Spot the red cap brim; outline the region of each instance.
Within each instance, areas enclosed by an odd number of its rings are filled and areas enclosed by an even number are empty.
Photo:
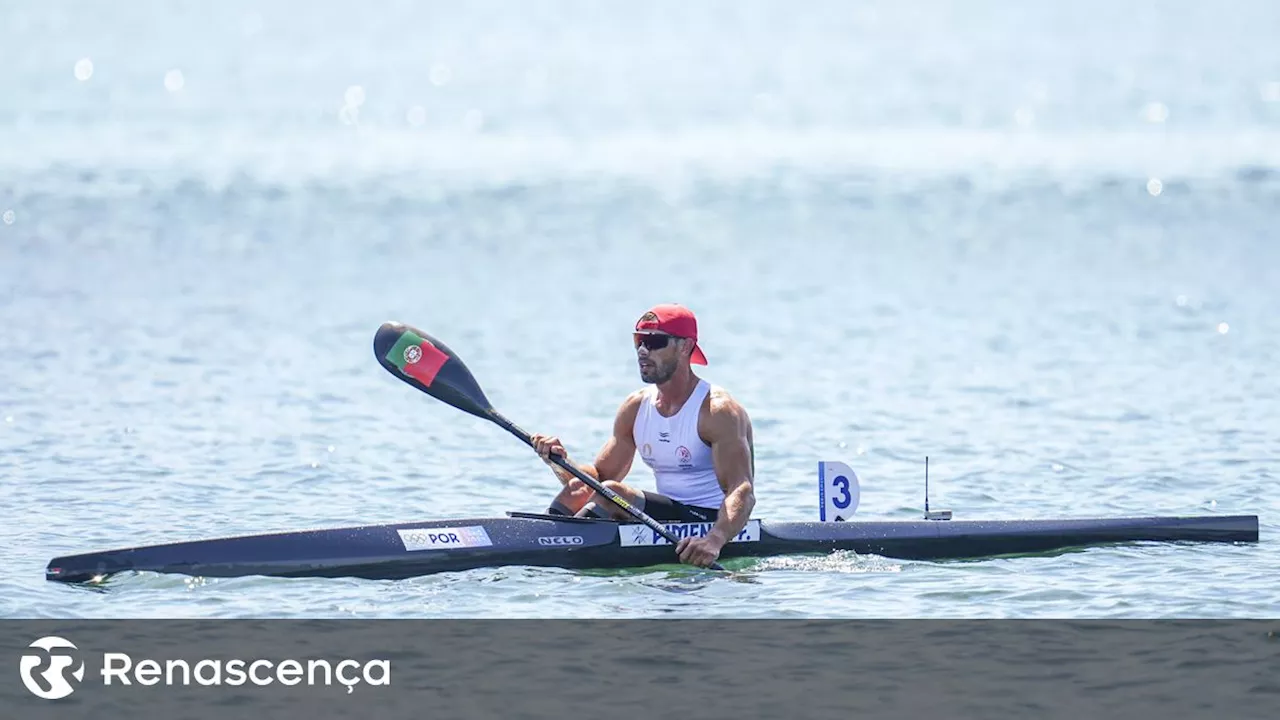
[[[695,343],[690,359],[691,364],[707,365],[708,363],[705,355],[699,346]]]

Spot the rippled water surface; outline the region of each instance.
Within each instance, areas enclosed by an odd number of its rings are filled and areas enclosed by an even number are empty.
[[[1269,616],[1277,612],[1280,314],[1280,6],[1266,2],[1012,5],[1005,3],[748,3],[248,3],[65,3],[15,5],[0,28],[0,293],[0,614],[13,617],[308,616],[872,616],[1066,617]],[[423,327],[459,350],[500,410],[526,428],[562,435],[574,456],[590,457],[604,440],[618,402],[637,385],[628,329],[649,304],[677,300],[697,310],[711,363],[702,373],[740,398],[756,423],[759,517],[816,520],[816,461],[844,459],[863,476],[862,515],[881,520],[919,517],[927,454],[933,503],[966,518],[1149,514],[1259,514],[1259,545],[1135,546],[963,563],[904,562],[875,557],[779,558],[745,564],[728,580],[672,566],[618,574],[503,568],[393,582],[127,576],[96,592],[44,582],[44,563],[68,552],[264,531],[540,510],[558,485],[543,464],[510,435],[413,392],[378,368],[369,347],[378,324],[393,318]]]

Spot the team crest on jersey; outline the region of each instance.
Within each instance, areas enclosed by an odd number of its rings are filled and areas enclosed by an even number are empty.
[[[681,467],[686,468],[691,467],[692,463],[692,455],[689,449],[681,444],[676,451],[678,460]]]
[[[648,443],[644,443],[641,449],[641,453],[643,457],[648,458],[652,456],[652,446]]]

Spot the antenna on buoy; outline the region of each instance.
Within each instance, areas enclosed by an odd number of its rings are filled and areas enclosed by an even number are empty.
[[[930,511],[929,506],[928,475],[929,475],[929,459],[926,455],[925,462],[925,509],[924,518],[927,520],[949,520],[953,517],[951,510]]]
[[[925,508],[926,516],[929,512],[929,502],[928,483],[929,461],[928,455],[925,458]]]

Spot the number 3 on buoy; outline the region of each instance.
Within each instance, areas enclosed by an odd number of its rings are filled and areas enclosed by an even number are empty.
[[[860,497],[860,485],[856,473],[845,463],[838,461],[820,461],[818,466],[820,502],[820,522],[840,522],[848,520],[856,511]]]

